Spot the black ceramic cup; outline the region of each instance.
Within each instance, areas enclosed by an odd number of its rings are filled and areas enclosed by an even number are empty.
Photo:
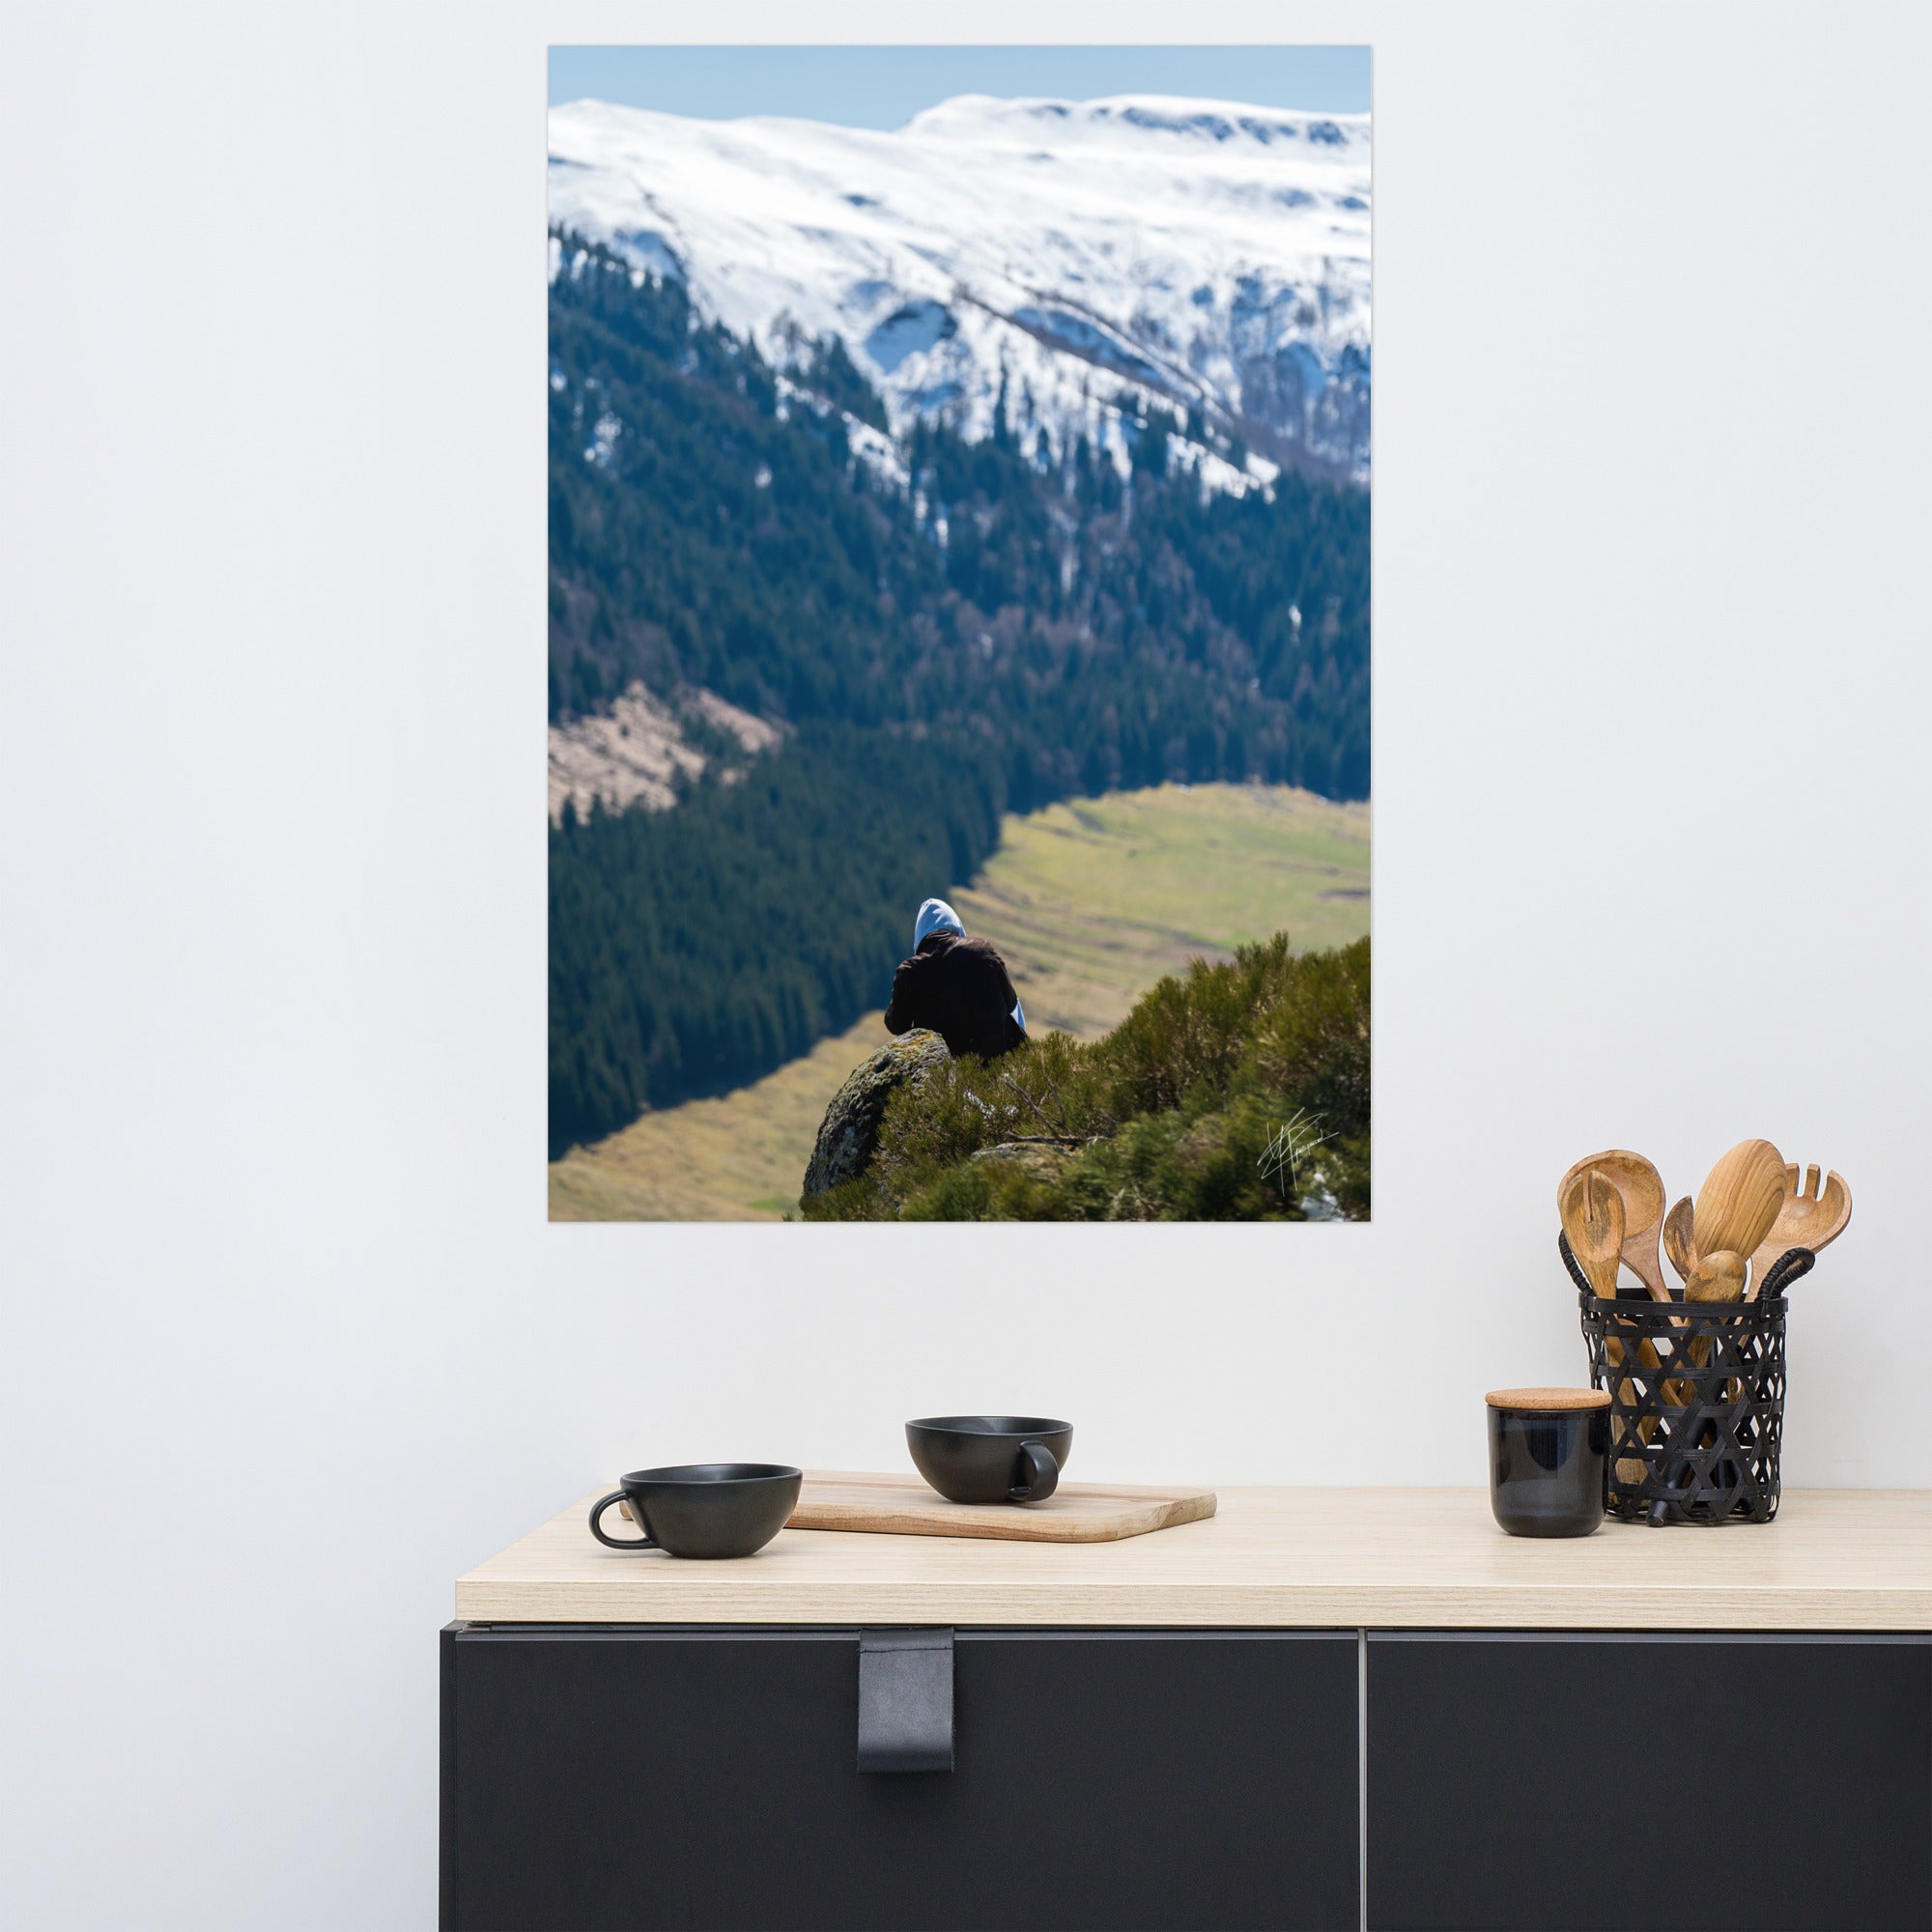
[[[795,1467],[749,1462],[668,1466],[624,1474],[619,1489],[600,1498],[590,1511],[589,1527],[598,1540],[613,1549],[660,1549],[675,1557],[708,1559],[749,1556],[774,1539],[797,1504],[803,1472]],[[642,1534],[639,1539],[620,1539],[607,1534],[600,1521],[606,1510],[622,1501]]]
[[[1495,1391],[1487,1395],[1492,1510],[1498,1525],[1513,1535],[1549,1538],[1585,1536],[1602,1524],[1605,1511],[1609,1393],[1597,1389],[1526,1388]]]
[[[1072,1425],[1046,1418],[1002,1416],[926,1417],[904,1425],[911,1457],[919,1472],[935,1491],[953,1502],[978,1504],[1040,1502],[1053,1494],[1071,1448]]]

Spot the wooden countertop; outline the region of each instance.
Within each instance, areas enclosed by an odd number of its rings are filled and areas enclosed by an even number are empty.
[[[787,1529],[754,1557],[712,1563],[608,1551],[589,1536],[587,1496],[456,1582],[456,1617],[485,1623],[916,1624],[1194,1627],[1932,1630],[1932,1491],[1787,1491],[1775,1523],[1706,1528],[1606,1524],[1585,1540],[1537,1541],[1508,1537],[1494,1525],[1483,1489],[1222,1489],[1215,1518],[1115,1543],[1049,1544]]]

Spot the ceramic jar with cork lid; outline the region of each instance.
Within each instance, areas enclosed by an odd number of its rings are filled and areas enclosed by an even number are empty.
[[[1605,1517],[1610,1397],[1606,1390],[1588,1388],[1530,1387],[1492,1391],[1487,1397],[1492,1512],[1499,1526],[1513,1535],[1552,1538],[1589,1535]]]

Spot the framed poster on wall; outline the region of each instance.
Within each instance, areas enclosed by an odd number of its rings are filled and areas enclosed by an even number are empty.
[[[549,121],[550,1214],[556,1219],[1364,1219],[1369,1212],[1371,144],[1368,48],[553,47]]]

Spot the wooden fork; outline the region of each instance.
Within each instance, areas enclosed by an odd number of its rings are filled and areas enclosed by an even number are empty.
[[[1819,1166],[1806,1168],[1802,1187],[1798,1164],[1785,1164],[1785,1193],[1772,1229],[1751,1256],[1750,1280],[1746,1299],[1755,1299],[1772,1265],[1790,1248],[1802,1246],[1816,1252],[1835,1238],[1849,1222],[1853,1203],[1847,1185],[1834,1170],[1821,1182]]]

